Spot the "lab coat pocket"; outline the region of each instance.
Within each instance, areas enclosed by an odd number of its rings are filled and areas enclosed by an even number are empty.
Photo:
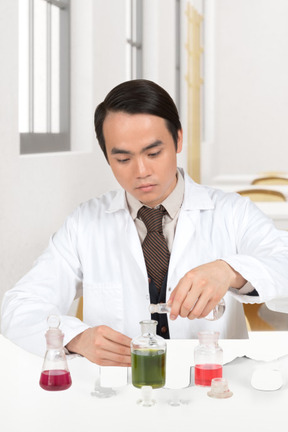
[[[124,313],[123,308],[123,295],[122,284],[113,282],[97,283],[87,283],[83,282],[83,309],[84,319],[87,324],[91,326],[106,325],[118,331],[123,332],[123,317]]]

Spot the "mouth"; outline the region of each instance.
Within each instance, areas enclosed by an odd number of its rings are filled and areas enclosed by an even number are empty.
[[[136,189],[144,192],[149,192],[157,185],[153,184],[144,184],[142,185],[137,187]]]

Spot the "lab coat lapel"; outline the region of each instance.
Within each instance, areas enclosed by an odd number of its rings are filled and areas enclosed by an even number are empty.
[[[185,183],[185,189],[184,198],[178,221],[169,265],[168,280],[168,285],[173,277],[173,274],[179,262],[183,259],[185,260],[184,254],[188,243],[193,241],[193,237],[197,228],[201,214],[201,211],[206,210],[213,209],[214,205],[205,187],[195,183],[186,173],[184,177]]]
[[[111,213],[115,212],[121,234],[121,242],[125,248],[130,251],[133,258],[136,262],[140,270],[143,274],[143,275],[147,280],[147,274],[146,267],[143,254],[140,240],[137,231],[136,227],[130,215],[126,199],[124,190],[119,190],[116,194],[114,198],[111,202],[107,212]]]
[[[129,216],[126,226],[126,232],[127,246],[129,249],[132,255],[146,279],[147,279],[147,272],[144,257],[140,240],[137,231],[136,227],[130,215]]]
[[[182,211],[179,216],[177,227],[173,244],[172,252],[170,257],[169,268],[169,279],[173,276],[173,272],[181,259],[188,243],[191,242],[195,231],[200,214],[200,210],[195,210],[193,211]]]

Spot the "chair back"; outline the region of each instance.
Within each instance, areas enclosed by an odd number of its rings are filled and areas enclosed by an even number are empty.
[[[83,321],[83,297],[82,295],[79,299],[76,313],[76,317],[82,321]]]
[[[276,329],[268,322],[264,320],[260,317],[259,312],[263,303],[259,304],[243,304],[244,311],[246,320],[246,323],[248,331],[272,331]]]
[[[251,184],[254,185],[286,185],[284,184],[288,185],[288,177],[272,176],[264,176],[266,177],[262,177],[254,179]]]
[[[261,189],[248,189],[239,191],[237,193],[244,197],[249,197],[252,201],[256,202],[275,201],[286,201],[286,199],[285,195],[281,192],[273,190]]]

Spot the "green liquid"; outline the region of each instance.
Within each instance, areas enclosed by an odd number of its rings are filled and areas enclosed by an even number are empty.
[[[131,355],[132,377],[132,384],[136,387],[140,388],[143,386],[152,386],[152,388],[160,388],[165,385],[166,367],[166,354],[164,350],[154,349],[145,349],[141,350],[135,350]]]

